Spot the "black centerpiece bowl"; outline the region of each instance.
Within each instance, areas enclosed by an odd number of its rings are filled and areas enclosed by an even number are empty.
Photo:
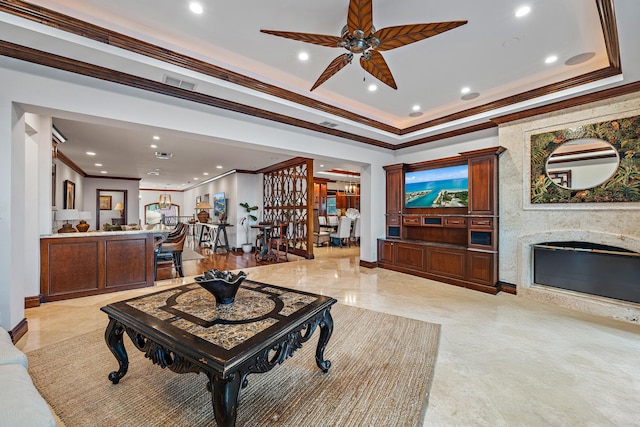
[[[242,271],[235,275],[229,271],[222,271],[215,269],[203,272],[203,276],[195,277],[196,282],[215,297],[217,304],[229,304],[233,302],[240,285],[247,276],[247,274]]]

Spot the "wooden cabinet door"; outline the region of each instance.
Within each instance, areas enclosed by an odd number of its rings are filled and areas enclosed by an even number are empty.
[[[497,265],[496,260],[497,254],[484,252],[468,251],[467,254],[467,279],[470,281],[490,286],[494,286],[497,281]]]
[[[378,240],[378,261],[386,263],[393,264],[394,260],[394,243],[392,242],[382,240]]]
[[[403,188],[403,173],[402,169],[396,169],[392,170],[387,170],[386,179],[386,214],[401,214],[403,205],[402,198],[404,193]]]
[[[493,215],[497,209],[497,199],[495,193],[497,191],[496,182],[497,178],[495,164],[496,160],[496,156],[484,156],[482,157],[469,159],[469,212],[472,214]]]
[[[429,252],[427,270],[430,273],[460,279],[464,279],[465,275],[465,255],[466,250],[462,249],[430,247]]]
[[[421,271],[425,271],[425,247],[421,245],[414,245],[403,243],[397,243],[394,245],[395,249],[395,265],[413,270]]]

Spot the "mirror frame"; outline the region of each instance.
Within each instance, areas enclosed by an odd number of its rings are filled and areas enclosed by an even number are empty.
[[[530,139],[531,163],[530,199],[532,204],[571,203],[640,202],[640,115],[602,122],[594,123],[572,128],[563,129],[532,135]],[[620,161],[619,166],[612,176],[603,183],[588,189],[569,189],[558,186],[547,176],[545,166],[550,155],[561,144],[567,141],[585,138],[591,138],[600,139],[610,144],[617,150]]]

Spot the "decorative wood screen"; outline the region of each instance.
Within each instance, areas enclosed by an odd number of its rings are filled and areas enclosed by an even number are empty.
[[[275,223],[289,223],[287,235],[289,243],[289,252],[307,258],[313,258],[312,231],[311,233],[313,185],[313,159],[295,158],[289,161],[278,164],[260,171],[264,174],[263,187],[264,221]]]

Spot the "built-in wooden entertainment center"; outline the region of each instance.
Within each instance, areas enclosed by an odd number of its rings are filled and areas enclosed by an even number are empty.
[[[378,263],[380,267],[420,276],[493,294],[498,293],[498,156],[505,150],[502,146],[466,152],[453,157],[411,164],[400,164],[385,166],[386,174],[386,237],[378,240]],[[439,170],[464,165],[468,173],[468,193],[461,191],[463,199],[457,206],[437,207],[412,207],[405,197],[406,175],[413,172]],[[419,198],[428,191],[424,191],[414,197]],[[465,195],[467,207],[463,205]]]

